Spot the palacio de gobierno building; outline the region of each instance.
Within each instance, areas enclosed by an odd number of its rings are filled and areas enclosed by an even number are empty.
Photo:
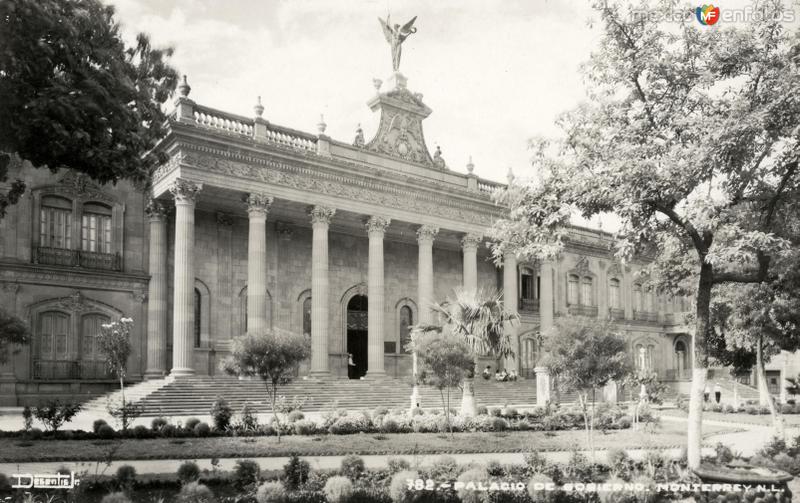
[[[48,398],[80,397],[115,388],[96,343],[101,324],[126,316],[134,319],[128,381],[220,374],[219,365],[237,335],[273,327],[311,335],[312,357],[299,368],[300,375],[321,379],[405,379],[412,374],[412,355],[406,351],[411,325],[435,321],[429,305],[445,299],[456,288],[493,288],[502,292],[507,309],[517,310],[522,321],[510,330],[517,357],[492,366],[517,370],[522,379],[548,381],[540,367],[539,335],[566,313],[615,319],[628,340],[632,361],[657,372],[661,379],[685,386],[691,374],[691,337],[680,315],[690,307],[689,299],[657,296],[635,274],[646,263],[643,257],[621,265],[610,252],[611,233],[574,226],[558,261],[531,264],[508,253],[499,268],[492,261],[485,236],[494,221],[505,214],[490,195],[503,185],[478,177],[470,160],[463,173],[448,166],[438,147],[432,155],[423,133],[423,122],[432,112],[398,70],[385,83],[375,79],[375,93],[366,103],[378,117],[377,129],[368,135],[358,127],[352,142],[327,137],[322,121],[315,132],[304,132],[271,123],[259,99],[252,118],[231,114],[192,101],[186,78],[179,86],[166,137],[158,147],[170,157],[154,174],[152,193],[145,194],[126,182],[102,187],[72,170],[53,173],[18,162],[8,176],[26,181],[28,191],[0,222],[0,302],[31,325],[32,342],[0,368],[0,404],[20,405]],[[790,359],[773,361],[770,373],[775,394]]]

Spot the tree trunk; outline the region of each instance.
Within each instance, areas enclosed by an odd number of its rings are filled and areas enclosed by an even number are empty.
[[[267,389],[268,395],[271,401],[271,406],[273,414],[276,433],[277,435],[277,442],[280,443],[281,439],[281,428],[279,420],[276,409],[276,405],[277,391],[276,386],[273,385],[271,389],[269,384],[266,385]]]
[[[593,387],[592,391],[592,395],[591,412],[589,426],[589,446],[591,454],[591,458],[592,462],[595,462],[595,453],[593,441],[595,411],[596,391]]]
[[[772,418],[776,436],[781,439],[785,438],[782,418],[780,416],[774,401],[769,391],[766,376],[763,354],[763,335],[759,335],[757,342],[756,353],[756,368],[757,374],[760,406],[768,406]]]
[[[445,414],[447,425],[451,438],[453,438],[453,433],[452,426],[450,420],[449,413],[450,415],[450,388],[448,385],[447,392],[447,398]]]
[[[462,383],[462,399],[460,411],[461,415],[466,417],[475,416],[477,411],[474,393],[474,380],[475,376],[471,377],[465,377]]]
[[[705,258],[701,256],[701,263],[700,276],[697,290],[695,330],[692,339],[694,358],[694,367],[692,371],[692,381],[690,395],[687,437],[687,455],[689,468],[699,468],[701,461],[703,394],[706,385],[707,367],[706,336],[710,327],[710,310],[711,292],[713,285],[713,267],[705,262]]]
[[[121,415],[122,427],[123,431],[126,431],[128,426],[127,421],[127,411],[125,405],[126,405],[125,401],[124,386],[124,377],[120,376],[121,399],[121,403],[122,407],[120,413],[121,411]]]

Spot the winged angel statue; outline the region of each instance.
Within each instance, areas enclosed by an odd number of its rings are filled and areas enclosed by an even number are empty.
[[[391,25],[390,17],[388,14],[386,20],[379,18],[380,23],[387,41],[390,45],[392,54],[392,65],[395,72],[399,71],[399,67],[401,55],[401,46],[408,36],[418,31],[413,25],[417,17],[416,15],[409,21],[403,25],[397,24]]]

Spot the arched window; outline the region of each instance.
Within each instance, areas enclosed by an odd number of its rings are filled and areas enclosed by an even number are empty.
[[[411,328],[414,322],[412,309],[408,306],[402,306],[399,312],[399,337],[400,345],[399,352],[409,352],[406,348],[411,341]]]
[[[620,282],[617,278],[612,278],[609,282],[609,306],[613,309],[621,309],[620,288]]]
[[[40,222],[39,245],[42,247],[70,249],[72,245],[72,202],[65,198],[54,196],[46,196],[42,198],[40,213]]]
[[[201,337],[202,315],[202,297],[201,293],[199,289],[195,288],[194,291],[194,325],[195,347],[201,347]]]
[[[567,297],[567,301],[568,305],[579,305],[579,277],[576,275],[569,275],[568,280]]]
[[[106,205],[97,203],[86,203],[83,207],[83,211],[81,219],[81,250],[100,253],[112,253],[112,208]]]
[[[633,310],[639,312],[643,311],[642,296],[642,284],[636,283],[633,287]]]
[[[656,311],[655,306],[654,297],[654,293],[651,287],[646,287],[644,295],[644,310],[651,313]]]
[[[581,283],[581,297],[580,301],[581,305],[586,306],[594,306],[592,286],[593,281],[591,277],[583,277]]]
[[[311,334],[311,312],[312,298],[308,297],[303,301],[302,316],[302,326],[304,334]]]

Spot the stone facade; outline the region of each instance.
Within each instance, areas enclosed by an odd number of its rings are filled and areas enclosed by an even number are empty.
[[[429,302],[445,299],[456,287],[492,287],[505,293],[508,309],[520,312],[521,326],[509,327],[518,346],[516,358],[497,363],[546,384],[546,377],[539,368],[538,333],[566,313],[616,317],[629,338],[632,358],[643,349],[649,366],[667,380],[685,379],[691,366],[690,341],[679,315],[688,301],[651,296],[635,274],[645,263],[617,264],[608,251],[612,236],[601,231],[573,228],[565,253],[553,263],[530,264],[508,255],[499,267],[491,260],[484,233],[502,211],[489,197],[501,185],[475,176],[471,163],[467,175],[450,170],[439,152],[431,158],[422,135],[422,121],[431,111],[403,85],[378,93],[368,103],[383,118],[373,140],[365,141],[360,130],[353,145],[327,138],[324,123],[314,135],[271,124],[262,117],[264,106],[256,105],[254,118],[235,116],[196,104],[188,96],[188,86],[182,86],[162,149],[170,158],[156,173],[152,193],[145,195],[126,183],[101,188],[70,172],[52,173],[17,164],[9,177],[25,179],[31,189],[0,223],[0,295],[3,305],[32,323],[35,341],[0,370],[0,399],[5,404],[27,403],[43,397],[97,393],[114,385],[92,348],[92,337],[101,321],[125,315],[135,319],[130,381],[172,375],[215,374],[234,337],[249,330],[274,327],[310,334],[314,355],[298,372],[322,379],[410,377],[412,356],[404,350],[409,324],[431,320]],[[350,352],[356,365],[347,365]]]

